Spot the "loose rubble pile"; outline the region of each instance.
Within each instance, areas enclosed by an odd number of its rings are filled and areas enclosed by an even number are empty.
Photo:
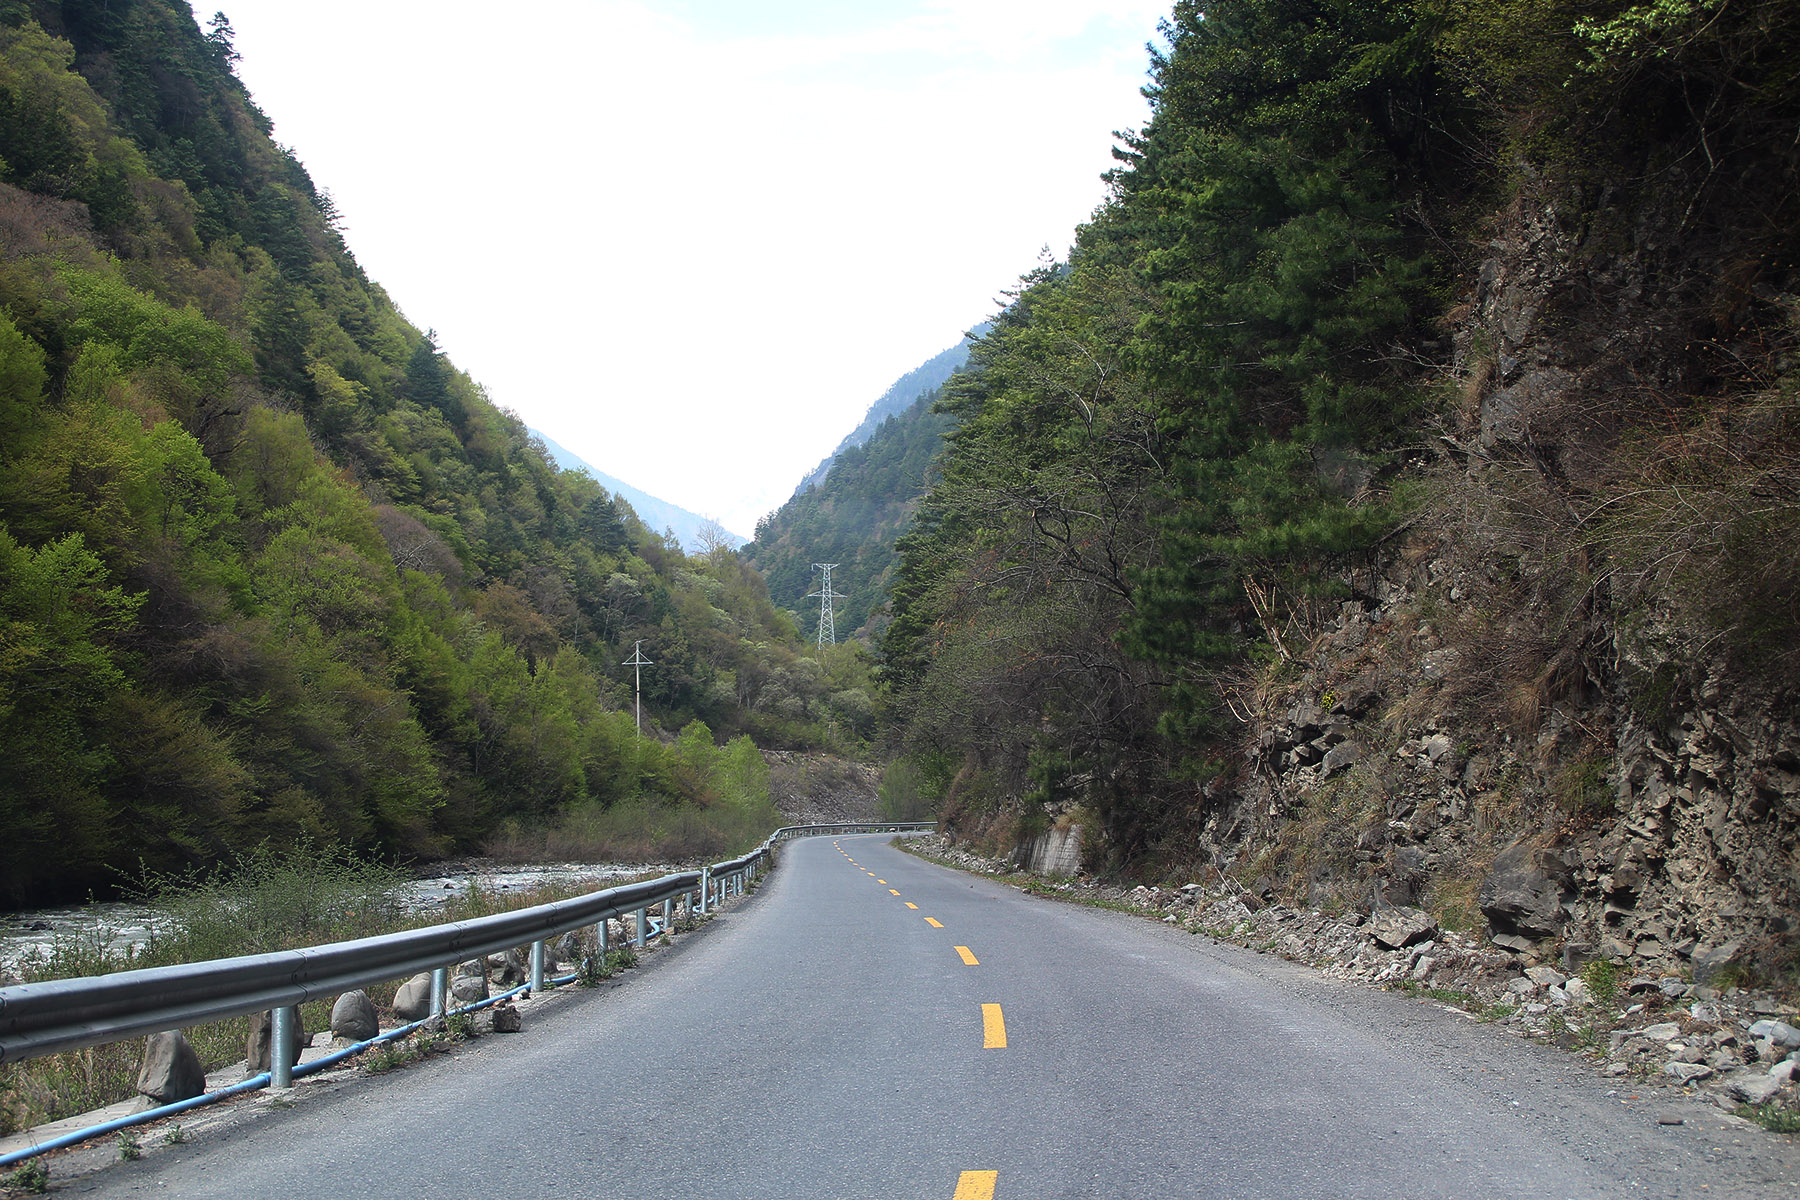
[[[1729,1110],[1745,1104],[1800,1108],[1795,1079],[1800,1073],[1800,1034],[1793,1005],[1767,992],[1735,987],[1720,988],[1671,975],[1631,974],[1608,960],[1596,960],[1575,975],[1479,935],[1443,930],[1431,915],[1413,906],[1334,914],[1290,908],[1224,879],[1213,885],[1121,888],[1084,880],[1047,880],[1028,875],[1031,890],[1138,911],[1187,930],[1319,968],[1325,975],[1414,992],[1595,1060],[1606,1074],[1677,1087]],[[910,840],[906,848],[956,867],[992,875],[1018,875],[1013,865],[950,846],[939,837]]]
[[[879,767],[821,754],[790,751],[766,750],[762,754],[770,769],[770,794],[786,824],[830,823],[878,819],[882,811],[877,789],[881,773]]]

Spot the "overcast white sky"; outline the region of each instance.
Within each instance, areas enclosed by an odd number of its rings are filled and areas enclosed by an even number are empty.
[[[194,0],[202,20],[222,4],[236,31],[240,78],[343,215],[351,249],[415,324],[437,330],[442,348],[499,403],[605,471],[748,535],[895,379],[978,323],[1047,243],[1059,258],[1102,198],[1114,130],[1140,126],[1148,112],[1139,90],[1164,0],[554,0],[519,9],[461,0]]]

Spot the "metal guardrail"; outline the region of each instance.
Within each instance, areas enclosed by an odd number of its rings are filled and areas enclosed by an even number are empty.
[[[0,1064],[261,1011],[274,1013],[273,1047],[287,1045],[286,1030],[300,1002],[335,996],[373,983],[433,972],[432,1015],[443,1014],[448,973],[453,964],[529,943],[532,991],[543,989],[546,941],[564,933],[633,912],[636,944],[642,946],[651,908],[662,904],[665,928],[677,901],[685,898],[703,914],[723,897],[740,893],[770,865],[774,845],[795,837],[858,832],[910,831],[935,827],[931,821],[782,827],[749,854],[703,868],[493,916],[314,947],[0,988]],[[271,1083],[280,1088],[292,1080],[284,1055],[275,1053]]]
[[[909,822],[858,822],[831,824],[816,824],[786,827],[776,830],[770,837],[765,846],[793,837],[806,836],[828,836],[845,833],[917,832],[936,829],[937,821],[913,821]]]

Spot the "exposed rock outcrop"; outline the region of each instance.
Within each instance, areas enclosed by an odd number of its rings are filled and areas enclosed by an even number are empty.
[[[1682,216],[1660,192],[1612,221],[1603,245],[1592,217],[1569,218],[1556,195],[1527,195],[1501,216],[1463,304],[1453,312],[1449,373],[1464,390],[1435,444],[1436,503],[1399,537],[1342,578],[1351,599],[1285,638],[1288,661],[1241,686],[1232,707],[1246,717],[1242,772],[1210,790],[1202,856],[1243,883],[1267,876],[1286,902],[1324,907],[1418,905],[1509,950],[1557,958],[1569,970],[1598,957],[1630,970],[1677,971],[1702,984],[1783,976],[1799,955],[1800,695],[1780,673],[1759,672],[1668,578],[1629,563],[1633,546],[1660,533],[1621,526],[1602,538],[1593,531],[1646,467],[1629,450],[1633,404],[1719,387],[1699,346],[1691,283],[1709,268],[1679,235]],[[1756,361],[1792,324],[1800,299],[1767,288],[1748,294],[1714,351]]]
[[[882,815],[878,790],[881,771],[872,764],[855,762],[823,754],[773,750],[762,753],[770,768],[770,794],[786,823],[800,824],[879,819]]]

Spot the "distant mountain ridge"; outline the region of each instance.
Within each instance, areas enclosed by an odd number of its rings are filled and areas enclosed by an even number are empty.
[[[773,603],[792,612],[805,639],[817,634],[819,611],[807,596],[817,583],[813,562],[834,562],[833,588],[844,596],[835,607],[834,624],[840,640],[871,640],[885,627],[896,545],[927,487],[945,435],[955,428],[958,419],[933,407],[952,378],[967,365],[973,340],[986,336],[992,326],[983,323],[957,344],[903,375],[870,408],[862,423],[809,475],[783,507],[759,520],[755,540],[743,548],[744,557],[765,577]]]
[[[973,339],[982,338],[992,327],[985,322],[972,330],[957,344],[940,352],[896,380],[883,395],[871,405],[860,424],[840,442],[836,449],[803,478],[794,491],[797,497],[823,481],[838,458],[850,449],[864,445],[889,418],[906,412],[922,397],[935,391],[966,364]]]
[[[654,531],[673,530],[683,549],[690,552],[700,548],[703,531],[710,528],[719,531],[733,550],[746,544],[750,539],[723,528],[716,520],[702,516],[673,503],[651,495],[598,469],[539,430],[532,428],[531,433],[542,442],[551,459],[562,469],[583,471],[616,496],[624,499],[647,526]]]

